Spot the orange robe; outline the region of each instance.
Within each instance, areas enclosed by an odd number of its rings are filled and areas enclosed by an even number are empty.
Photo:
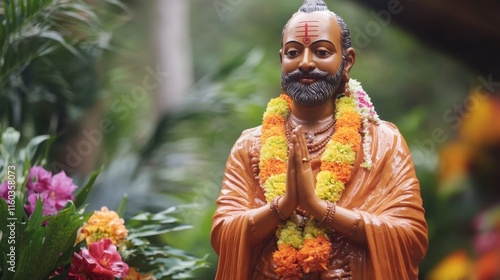
[[[332,261],[328,271],[307,279],[343,279],[341,275],[351,275],[348,279],[401,280],[418,278],[418,267],[428,248],[427,229],[421,197],[419,182],[416,176],[410,152],[401,134],[393,124],[383,121],[378,125],[371,124],[370,133],[372,138],[371,153],[373,165],[370,171],[360,167],[363,157],[362,152],[358,152],[351,180],[347,184],[338,205],[357,212],[361,215],[367,240],[366,244],[357,244],[340,235],[330,236],[333,244]],[[216,279],[226,280],[267,279],[278,279],[273,272],[272,253],[276,248],[276,239],[273,233],[257,246],[251,246],[251,241],[255,236],[250,219],[253,210],[266,204],[262,189],[257,178],[260,144],[261,126],[243,132],[232,149],[228,160],[216,211],[213,217],[211,236],[211,243],[219,258]],[[311,162],[314,171],[319,172],[320,159]]]

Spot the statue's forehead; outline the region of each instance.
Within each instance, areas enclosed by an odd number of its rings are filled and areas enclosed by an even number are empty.
[[[306,44],[316,40],[327,40],[336,43],[340,43],[340,29],[336,20],[330,12],[326,11],[321,12],[305,13],[298,13],[293,16],[288,23],[284,33],[284,44],[288,41],[297,41]]]

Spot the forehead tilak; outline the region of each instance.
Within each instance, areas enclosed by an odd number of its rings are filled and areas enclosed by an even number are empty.
[[[295,37],[300,38],[302,38],[302,41],[306,44],[310,43],[312,39],[318,37],[319,27],[319,21],[317,20],[303,20],[305,21],[300,21],[298,22],[298,26],[295,27]]]

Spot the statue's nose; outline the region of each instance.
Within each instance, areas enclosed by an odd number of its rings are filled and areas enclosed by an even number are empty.
[[[306,49],[303,53],[303,57],[301,61],[299,63],[298,68],[304,72],[308,72],[313,70],[316,66],[316,65],[312,59],[312,53],[308,50]]]

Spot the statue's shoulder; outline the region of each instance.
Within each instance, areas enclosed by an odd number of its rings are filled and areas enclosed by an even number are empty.
[[[241,138],[260,138],[262,131],[262,127],[260,124],[259,126],[247,129],[243,131],[240,137]]]
[[[390,122],[381,120],[376,124],[372,125],[372,139],[379,143],[373,143],[378,145],[380,147],[393,148],[402,146],[407,147],[406,141],[396,125]]]
[[[235,149],[243,148],[247,149],[255,147],[259,143],[261,135],[261,131],[262,126],[258,126],[256,127],[250,128],[243,131],[237,140],[234,146]]]
[[[399,130],[396,125],[388,121],[381,120],[376,124],[372,126],[374,131],[380,136],[385,137],[402,137],[402,136]]]

